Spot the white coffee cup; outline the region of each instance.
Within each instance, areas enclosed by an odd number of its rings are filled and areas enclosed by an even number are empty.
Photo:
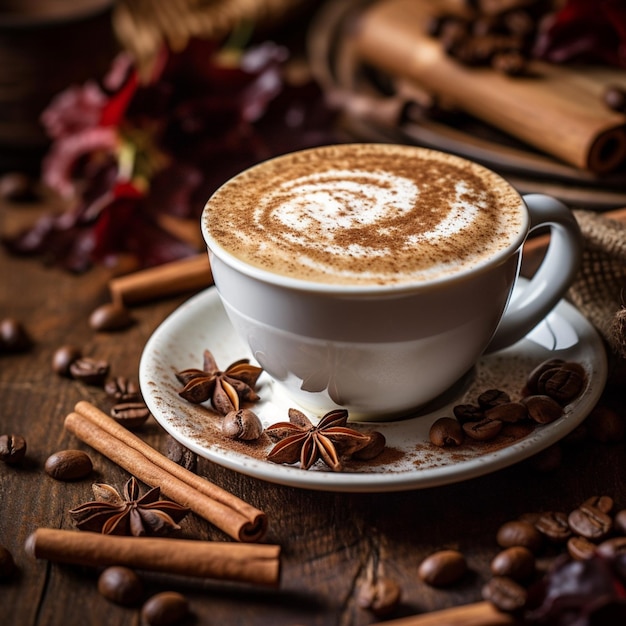
[[[255,359],[300,408],[318,415],[339,407],[347,409],[352,419],[387,419],[409,413],[433,400],[465,375],[485,352],[502,349],[521,339],[548,314],[566,292],[578,269],[582,252],[580,229],[567,206],[543,194],[521,197],[503,178],[476,164],[453,156],[416,147],[375,144],[350,144],[317,148],[268,160],[234,177],[213,194],[203,211],[202,230],[208,249],[215,284],[227,314],[239,336],[248,344]],[[322,242],[340,241],[342,227],[357,228],[340,205],[347,202],[365,236],[370,229],[377,233],[372,245],[390,234],[382,216],[389,202],[403,205],[393,211],[410,214],[424,197],[433,205],[438,193],[449,203],[421,233],[402,239],[397,249],[407,250],[406,241],[417,241],[413,256],[409,247],[406,262],[417,256],[429,257],[421,249],[431,245],[440,265],[386,280],[372,270],[364,281],[353,277],[349,258],[341,271],[309,275],[309,268],[322,261],[315,243],[315,257],[307,258],[307,246],[314,231]],[[540,226],[550,228],[550,247],[538,271],[512,305],[506,309],[520,269],[522,246],[529,233]],[[266,225],[279,225],[287,234],[282,267],[263,264],[273,251],[282,251],[275,238],[260,244]],[[385,252],[361,253],[368,248],[350,243],[350,251],[361,255],[355,265],[366,268]],[[229,221],[239,208],[248,206],[249,215]],[[294,220],[286,214],[292,204],[302,213]],[[387,161],[401,172],[379,173]],[[480,188],[474,195],[466,190],[472,180]],[[435,181],[438,167],[445,170],[442,183]],[[477,258],[462,256],[475,245]],[[456,175],[469,183],[454,184]],[[389,255],[394,264],[402,254]],[[398,180],[402,192],[392,191]],[[330,247],[341,255],[338,244]]]

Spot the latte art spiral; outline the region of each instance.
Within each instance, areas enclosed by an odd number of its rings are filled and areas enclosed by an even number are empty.
[[[520,198],[503,180],[484,168],[457,158],[413,147],[358,144],[313,149],[267,161],[237,176],[217,191],[207,204],[205,215],[207,231],[219,246],[248,263],[272,272],[314,282],[363,285],[408,283],[453,274],[489,258],[515,241],[522,229],[523,221]]]

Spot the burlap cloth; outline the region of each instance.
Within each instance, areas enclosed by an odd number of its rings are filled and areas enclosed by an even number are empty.
[[[582,266],[568,294],[569,299],[596,328],[605,340],[612,355],[618,359],[626,359],[626,222],[612,219],[601,213],[579,210],[575,210],[574,214],[580,226],[584,239],[584,249]]]

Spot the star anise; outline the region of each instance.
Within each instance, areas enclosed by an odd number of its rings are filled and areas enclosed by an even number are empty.
[[[213,407],[216,411],[223,415],[239,410],[241,402],[253,402],[260,398],[253,389],[258,378],[263,371],[261,367],[251,365],[248,359],[242,359],[231,363],[225,371],[220,371],[212,354],[208,349],[203,352],[203,369],[186,369],[176,373],[176,378],[185,386],[178,394],[186,400],[195,404],[199,404],[210,399]]]
[[[334,471],[342,471],[343,467],[341,458],[350,456],[370,443],[370,436],[347,427],[348,411],[339,409],[328,412],[320,420],[316,426],[301,412],[293,408],[289,410],[289,422],[278,422],[266,428],[266,434],[274,441],[278,441],[267,457],[269,461],[281,464],[291,464],[299,461],[301,468],[307,470],[320,459]]]
[[[95,500],[83,504],[69,511],[79,530],[98,532],[104,534],[142,536],[147,535],[161,536],[167,534],[171,531],[181,529],[177,522],[185,517],[189,509],[171,501],[159,500],[160,488],[154,487],[140,497],[138,483],[135,477],[131,477],[124,486],[123,496],[111,485],[99,483],[92,484]]]

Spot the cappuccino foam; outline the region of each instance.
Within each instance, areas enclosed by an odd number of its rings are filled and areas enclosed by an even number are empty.
[[[332,284],[370,285],[412,283],[451,275],[480,264],[519,241],[527,223],[520,196],[499,176],[478,165],[450,155],[414,147],[379,144],[347,144],[307,150],[272,159],[246,170],[218,189],[209,201],[203,218],[206,234],[232,255],[253,266],[302,280]]]

